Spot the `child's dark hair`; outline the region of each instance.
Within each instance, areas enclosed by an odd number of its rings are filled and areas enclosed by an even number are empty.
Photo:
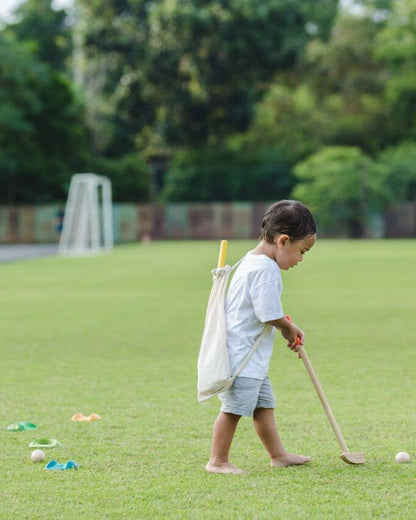
[[[275,236],[282,234],[287,234],[292,242],[303,239],[316,233],[317,229],[314,218],[308,209],[301,202],[293,200],[282,200],[272,205],[267,211],[263,219],[261,229],[261,238],[269,243],[273,243]]]

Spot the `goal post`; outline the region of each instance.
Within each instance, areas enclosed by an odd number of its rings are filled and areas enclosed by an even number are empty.
[[[108,178],[91,173],[72,175],[64,216],[62,231],[59,242],[58,253],[65,256],[97,254],[103,251],[110,251],[114,245],[113,229],[111,183]]]

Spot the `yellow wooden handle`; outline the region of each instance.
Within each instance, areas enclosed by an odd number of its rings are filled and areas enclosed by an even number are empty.
[[[218,262],[218,268],[221,268],[225,266],[225,260],[226,258],[228,241],[226,240],[222,240],[221,242],[219,255]]]

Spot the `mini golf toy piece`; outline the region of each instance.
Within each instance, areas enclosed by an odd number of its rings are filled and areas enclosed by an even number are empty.
[[[7,429],[9,431],[21,431],[28,430],[37,429],[37,426],[35,424],[28,422],[21,422],[19,423],[15,423],[8,426]]]
[[[82,422],[99,420],[102,418],[100,416],[94,413],[93,413],[88,416],[86,416],[81,413],[74,414],[71,418],[72,421],[77,421]]]
[[[60,470],[73,469],[77,469],[81,466],[76,462],[70,459],[67,463],[60,463],[55,460],[51,460],[45,467],[45,469],[50,470]]]
[[[55,439],[44,438],[42,439],[37,439],[32,441],[29,445],[29,447],[36,448],[48,448],[61,447],[61,443]]]
[[[42,462],[46,459],[45,455],[44,451],[43,451],[39,449],[35,449],[31,454],[31,461],[34,462]]]
[[[408,453],[406,452],[399,452],[395,457],[395,461],[399,463],[409,463],[410,461],[410,457]]]

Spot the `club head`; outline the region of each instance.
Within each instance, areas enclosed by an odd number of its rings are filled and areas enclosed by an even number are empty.
[[[342,453],[341,455],[341,459],[345,462],[349,464],[357,465],[358,464],[364,464],[365,462],[365,457],[363,453]]]

